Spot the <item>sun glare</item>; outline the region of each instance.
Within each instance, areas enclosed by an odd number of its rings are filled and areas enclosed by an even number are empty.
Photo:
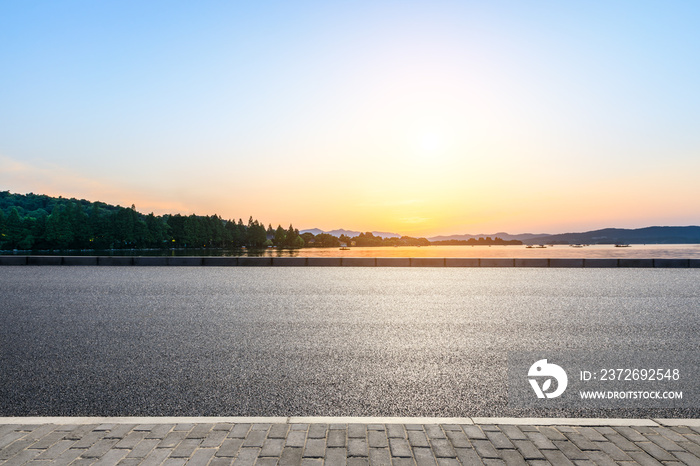
[[[438,151],[442,149],[444,145],[442,138],[438,134],[434,132],[430,132],[428,133],[424,133],[421,138],[420,145],[422,150],[428,152],[433,153]]]

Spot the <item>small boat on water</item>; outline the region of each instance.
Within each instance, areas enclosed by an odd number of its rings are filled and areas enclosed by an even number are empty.
[[[350,250],[350,248],[348,247],[340,247],[339,250]]]
[[[580,248],[585,247],[581,244],[573,244],[569,246],[576,248]]]
[[[628,244],[615,244],[615,247],[632,247]]]
[[[536,248],[545,248],[548,246],[544,245],[540,244],[541,245],[537,245]]]

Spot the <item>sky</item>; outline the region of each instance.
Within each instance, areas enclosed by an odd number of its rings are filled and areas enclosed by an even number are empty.
[[[135,206],[141,212],[211,215],[305,228],[390,231],[413,236],[472,233],[559,233],[613,227],[700,225],[700,3],[695,1],[316,1],[32,1],[0,2],[0,191],[29,192]]]

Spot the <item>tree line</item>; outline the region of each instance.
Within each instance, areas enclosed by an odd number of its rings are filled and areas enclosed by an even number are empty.
[[[427,239],[404,236],[397,238],[382,238],[369,232],[353,237],[342,235],[338,237],[325,233],[314,235],[308,232],[302,234],[290,224],[288,228],[267,226],[250,216],[247,222],[222,219],[219,215],[208,216],[169,214],[160,216],[139,213],[134,206],[128,207],[115,206],[104,203],[34,194],[14,194],[7,191],[0,191],[0,250],[42,250],[65,249],[81,250],[106,249],[232,248],[264,248],[269,247],[288,248],[358,246],[363,247],[386,246],[426,246],[431,244]]]
[[[0,249],[6,250],[19,249],[25,250],[66,249],[137,249],[160,248],[262,248],[267,246],[288,247],[304,247],[304,241],[295,227],[273,229],[250,217],[247,223],[241,221],[225,220],[216,215],[208,216],[189,215],[185,216],[179,214],[158,216],[151,213],[147,215],[137,212],[135,206],[128,208],[103,203],[33,194],[20,195],[5,191],[0,193]]]

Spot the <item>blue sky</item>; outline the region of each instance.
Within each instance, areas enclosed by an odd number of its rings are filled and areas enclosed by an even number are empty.
[[[0,5],[0,188],[136,205],[142,211],[214,214],[308,227],[398,231],[407,234],[472,233],[491,230],[559,232],[599,228],[699,224],[700,114],[700,5],[696,2],[178,2],[16,2]]]

